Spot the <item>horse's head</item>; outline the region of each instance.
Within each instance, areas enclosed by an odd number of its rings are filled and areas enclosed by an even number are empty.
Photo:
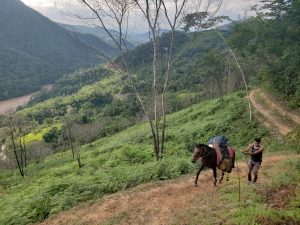
[[[201,157],[202,157],[205,151],[205,146],[200,144],[197,144],[194,149],[194,153],[192,159],[192,163],[194,163]]]

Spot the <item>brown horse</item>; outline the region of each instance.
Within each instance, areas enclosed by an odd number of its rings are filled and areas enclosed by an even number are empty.
[[[215,179],[214,184],[214,186],[216,186],[217,180],[217,171],[216,173],[217,165],[217,155],[216,150],[204,144],[197,144],[194,150],[194,154],[192,160],[193,164],[194,163],[200,158],[201,158],[202,164],[196,176],[195,183],[194,181],[195,186],[197,186],[198,178],[201,171],[206,167],[210,168],[213,170],[213,174]],[[224,177],[224,171],[222,171],[222,176],[219,182],[221,183]],[[227,181],[229,178],[230,177],[227,177]]]

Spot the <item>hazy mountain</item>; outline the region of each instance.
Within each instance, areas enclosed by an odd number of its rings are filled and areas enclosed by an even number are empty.
[[[32,9],[28,7],[18,0],[1,0],[0,9],[0,88],[0,99],[8,98],[25,94],[32,91],[39,89],[41,85],[48,83],[53,83],[55,79],[66,73],[74,70],[80,67],[89,67],[105,61],[97,52],[91,48],[87,47],[87,45],[97,48],[105,52],[109,55],[115,55],[116,52],[114,48],[92,35],[77,33],[68,31]]]
[[[104,29],[99,27],[92,27],[80,25],[79,25],[59,24],[68,30],[72,31],[94,35],[98,37],[102,40],[108,43],[113,45],[111,39]],[[131,48],[140,44],[145,43],[149,41],[149,32],[139,34],[129,33],[126,40],[127,42],[128,47]],[[118,37],[118,32],[114,30],[109,30],[114,37]],[[162,29],[161,34],[168,32],[168,30]]]
[[[113,45],[111,39],[104,29],[99,27],[100,28],[79,25],[59,24],[61,23],[58,24],[70,31],[74,31],[80,33],[87,34],[91,34],[99,38],[103,41],[109,44]],[[109,30],[114,37],[116,37],[118,36],[118,32],[114,30]]]
[[[132,42],[133,43],[135,43],[135,45],[143,44],[144,43],[149,42],[149,32],[144,32],[146,33],[136,34],[129,34],[128,36],[128,40]],[[162,29],[160,31],[160,35],[165,34],[163,33],[168,33],[169,31],[170,30]]]

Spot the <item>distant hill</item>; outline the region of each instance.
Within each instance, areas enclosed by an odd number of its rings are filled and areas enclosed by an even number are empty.
[[[111,56],[117,55],[115,49],[98,38],[92,35],[73,32],[68,31],[32,9],[28,7],[18,0],[2,0],[0,6],[0,91],[0,100],[22,95],[38,90],[43,85],[49,83],[53,83],[56,79],[65,74],[81,67],[91,67],[105,61],[95,50],[86,46],[91,46],[105,52]]]
[[[103,28],[93,27],[86,26],[82,25],[73,25],[57,23],[61,26],[66,29],[70,31],[79,33],[84,34],[90,34],[95,36],[102,40],[104,42],[105,42],[110,45],[113,45],[113,42],[112,42],[110,37],[109,36]],[[114,37],[116,37],[118,36],[118,32],[114,30],[109,30]]]
[[[137,45],[149,42],[149,32],[143,32],[145,33],[135,34],[129,34],[128,36],[128,40],[136,45]],[[161,29],[160,31],[160,35],[162,35],[171,31],[168,30],[166,29]]]
[[[79,25],[59,24],[68,30],[87,34],[91,34],[94,35],[98,37],[103,41],[107,42],[109,44],[113,44],[110,37],[109,36],[103,28],[97,27],[91,27],[80,25]],[[149,34],[150,33],[146,32],[144,33],[136,34],[130,33],[128,34],[127,39],[127,45],[130,49],[137,45],[145,43],[149,41]],[[109,30],[113,36],[117,37],[118,36],[118,32],[114,30]],[[162,28],[161,33],[162,34],[169,32],[168,30]]]

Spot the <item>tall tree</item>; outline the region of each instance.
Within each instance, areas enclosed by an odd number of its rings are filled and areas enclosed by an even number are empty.
[[[103,28],[119,50],[120,54],[120,58],[119,63],[105,56],[111,66],[129,81],[133,91],[139,102],[143,112],[150,126],[153,142],[153,150],[157,160],[161,159],[164,149],[166,122],[166,96],[171,72],[173,55],[174,41],[176,37],[175,32],[181,25],[183,18],[188,12],[192,12],[196,13],[200,10],[209,16],[205,18],[207,23],[210,23],[216,13],[222,4],[222,0],[208,0],[206,1],[198,0],[114,0],[110,1],[106,0],[76,0],[80,3],[93,14],[93,22],[91,22],[91,17],[85,18],[77,14],[76,17],[86,22],[93,23],[98,27]],[[134,12],[144,18],[149,28],[149,38],[152,48],[148,50],[152,57],[152,89],[151,102],[146,104],[145,96],[142,96],[137,87],[137,80],[134,74],[129,70],[127,56],[126,35],[127,37],[128,22],[131,16],[130,12]],[[171,39],[169,45],[166,50],[166,60],[164,65],[159,65],[159,59],[161,56],[158,51],[160,40],[160,35],[161,27],[171,30]],[[112,33],[109,27],[117,27],[118,35]],[[158,78],[163,78],[162,85],[159,85],[160,79]],[[98,52],[103,56],[103,52]],[[163,87],[161,90],[159,86]]]

